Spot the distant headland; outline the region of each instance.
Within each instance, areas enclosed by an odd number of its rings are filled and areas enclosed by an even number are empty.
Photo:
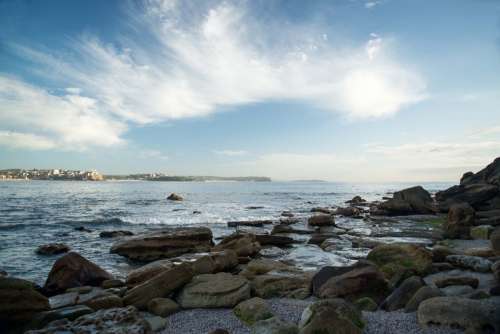
[[[63,180],[86,181],[121,181],[132,180],[155,181],[199,182],[220,181],[240,181],[263,182],[270,182],[272,178],[266,177],[255,176],[239,177],[200,176],[182,176],[168,175],[161,173],[148,173],[120,175],[104,175],[95,170],[86,171],[78,170],[52,169],[4,169],[0,171],[0,180]]]

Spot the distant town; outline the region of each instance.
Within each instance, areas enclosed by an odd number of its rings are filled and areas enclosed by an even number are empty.
[[[88,171],[57,169],[5,169],[0,171],[0,180],[62,180],[85,181],[120,181],[133,180],[156,181],[181,181],[185,182],[194,181],[200,182],[215,181],[242,181],[265,182],[271,181],[270,177],[228,177],[206,176],[174,176],[161,173],[151,173],[120,175],[104,175],[95,170]]]

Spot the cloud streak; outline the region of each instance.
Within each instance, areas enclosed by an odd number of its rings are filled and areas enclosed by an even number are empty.
[[[105,43],[93,36],[78,37],[70,46],[71,51],[60,55],[40,51],[17,45],[12,46],[18,54],[34,63],[37,74],[59,86],[63,93],[52,92],[0,74],[0,102],[4,119],[13,129],[38,130],[34,135],[45,135],[64,147],[108,146],[123,143],[122,137],[128,127],[138,124],[148,124],[191,117],[202,117],[228,107],[251,103],[278,100],[285,100],[305,102],[327,111],[339,113],[353,119],[384,117],[395,114],[406,106],[419,102],[426,97],[425,80],[417,73],[387,54],[383,38],[377,35],[370,35],[365,42],[353,47],[335,44],[324,38],[324,32],[319,29],[311,31],[306,27],[296,27],[283,31],[256,19],[248,9],[224,2],[208,8],[186,2],[164,1],[149,1],[130,13],[131,23],[136,32],[120,41],[120,46]],[[43,116],[48,114],[51,122],[45,121]]]

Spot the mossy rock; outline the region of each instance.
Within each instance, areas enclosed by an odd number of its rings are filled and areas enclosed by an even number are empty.
[[[364,311],[373,312],[377,310],[378,309],[378,305],[377,304],[372,298],[367,297],[363,297],[355,301],[354,304],[359,310]]]
[[[389,279],[398,274],[404,273],[405,278],[414,275],[423,276],[430,272],[432,261],[432,253],[422,247],[409,244],[384,244],[376,247],[367,255],[367,260],[371,261],[376,264],[379,268],[386,276]]]
[[[265,300],[257,297],[255,297],[248,300],[242,302],[237,305],[233,310],[234,314],[243,322],[248,325],[252,325],[256,322],[262,320],[268,319],[274,316],[274,315]]]

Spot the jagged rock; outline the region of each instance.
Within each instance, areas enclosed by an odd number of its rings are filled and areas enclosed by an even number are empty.
[[[479,272],[489,272],[492,263],[488,260],[480,257],[463,255],[450,255],[446,257],[446,261],[454,265],[455,266],[468,269]]]
[[[417,186],[409,188],[393,193],[393,198],[382,203],[378,206],[378,210],[386,215],[397,215],[420,214],[431,214],[435,212],[432,199],[429,193],[421,186]]]
[[[65,319],[52,322],[46,327],[40,330],[27,331],[26,334],[44,334],[67,333],[72,333],[76,334],[85,333],[116,334],[151,334],[152,330],[149,324],[139,313],[133,306],[125,308],[115,308],[106,310],[102,310],[89,314],[81,316],[72,321]]]
[[[111,274],[101,268],[97,265],[91,262],[75,252],[70,252],[60,258],[54,263],[43,288],[45,293],[48,295],[52,295],[63,292],[69,288],[88,285],[93,286],[100,286],[102,282],[113,278]]]
[[[460,184],[463,185],[479,183],[486,183],[495,185],[500,186],[500,156],[491,163],[486,167],[480,171],[475,174],[471,172],[468,172],[463,175],[460,181]]]
[[[396,273],[403,274],[407,277],[413,275],[422,276],[430,272],[432,263],[432,253],[424,248],[419,246],[408,244],[384,244],[378,246],[371,250],[367,257],[367,260],[371,261],[377,265],[380,269],[388,278],[392,278]]]
[[[175,193],[171,193],[167,198],[167,200],[176,201],[182,201],[184,200],[183,197]]]
[[[441,212],[447,212],[452,205],[466,202],[475,208],[480,208],[482,204],[495,197],[499,192],[498,186],[487,184],[468,184],[466,185],[457,185],[445,190],[436,193],[435,197],[439,204],[439,208]]]
[[[0,277],[0,330],[5,323],[30,320],[36,313],[49,310],[50,308],[48,299],[37,291],[35,289],[35,285],[28,281],[22,279],[7,277]]]
[[[308,224],[311,226],[335,226],[334,217],[333,215],[327,214],[319,214],[317,215],[311,216],[308,220]]]
[[[444,288],[448,286],[459,285],[465,286],[469,286],[475,289],[477,288],[479,284],[479,280],[477,278],[464,276],[455,276],[453,277],[447,277],[439,279],[434,281],[434,284],[439,288]]]
[[[475,330],[477,333],[481,333],[483,329],[489,328],[495,332],[499,332],[500,330],[500,303],[499,299],[491,299],[475,300],[466,298],[454,297],[436,297],[425,300],[421,303],[418,309],[417,315],[418,321],[422,326],[426,326],[430,324],[438,324],[450,326],[457,326],[471,331]]]
[[[44,255],[51,255],[64,253],[69,251],[70,247],[63,243],[50,243],[52,244],[47,244],[39,246],[36,251],[37,254]]]
[[[182,227],[178,228],[171,228],[136,236],[114,243],[111,249],[111,253],[115,253],[134,260],[145,261],[152,261],[163,258],[169,258],[188,253],[207,252],[213,246],[211,230],[205,227]]]
[[[319,289],[318,295],[322,298],[344,298],[348,300],[356,300],[362,297],[370,297],[379,303],[388,293],[388,285],[382,273],[374,266],[365,266],[360,268],[356,268],[338,276],[334,276],[324,283]]]
[[[337,298],[335,299],[329,299],[316,302],[305,309],[301,317],[299,324],[299,334],[314,334],[319,333],[328,334],[347,333],[354,334],[363,333],[364,321],[363,321],[361,312],[353,306],[342,299]]]
[[[140,309],[145,309],[150,301],[155,298],[164,297],[182,287],[192,279],[193,275],[192,269],[189,265],[181,264],[182,265],[175,266],[168,270],[162,272],[151,279],[127,291],[123,299],[124,305],[133,305]]]
[[[256,321],[264,320],[270,318],[274,316],[269,306],[265,300],[261,298],[256,297],[240,302],[233,310],[234,314],[243,322],[248,325],[253,325]]]
[[[403,281],[400,286],[395,289],[384,301],[381,305],[381,308],[387,311],[394,311],[399,309],[404,308],[418,290],[425,285],[425,284],[421,278],[417,276],[412,276]]]
[[[299,334],[297,326],[291,323],[285,322],[276,317],[273,317],[268,319],[258,321],[253,325],[251,333],[254,334]]]
[[[70,320],[74,320],[81,316],[92,313],[95,311],[88,306],[82,305],[74,305],[76,306],[71,306],[47,311],[36,314],[32,319],[28,327],[33,328],[42,328],[51,322],[56,320],[65,319]]]
[[[99,236],[102,238],[112,238],[119,237],[130,236],[134,235],[134,233],[130,231],[122,230],[117,230],[113,231],[104,231],[100,232]]]
[[[224,250],[224,251],[208,253],[194,254],[188,254],[175,258],[163,260],[158,260],[131,271],[128,273],[126,282],[127,286],[135,286],[152,278],[164,271],[170,269],[175,265],[184,263],[192,267],[194,275],[219,272],[220,271],[230,270],[238,265],[238,259],[236,253],[231,250]]]
[[[153,298],[148,304],[148,311],[153,314],[158,316],[165,317],[166,317],[180,310],[180,306],[174,301],[172,299],[166,298]]]
[[[474,223],[475,218],[474,216],[475,210],[467,203],[460,203],[458,204],[453,204],[450,208],[448,213],[448,217],[443,227],[445,237],[453,239],[454,238],[469,238],[470,234],[470,230]]]
[[[410,299],[405,306],[405,312],[416,312],[421,302],[428,299],[435,297],[439,297],[444,295],[441,290],[435,287],[427,286],[423,286],[417,290],[413,296]]]
[[[257,241],[255,235],[251,234],[241,233],[235,233],[225,238],[211,250],[216,251],[220,251],[228,249],[236,252],[239,257],[252,256],[256,255],[260,251],[261,247]]]
[[[177,297],[177,301],[182,308],[206,308],[229,307],[233,307],[240,302],[250,298],[250,286],[248,280],[241,276],[233,275],[227,273],[219,273],[215,274],[205,274],[196,276],[182,289]]]

